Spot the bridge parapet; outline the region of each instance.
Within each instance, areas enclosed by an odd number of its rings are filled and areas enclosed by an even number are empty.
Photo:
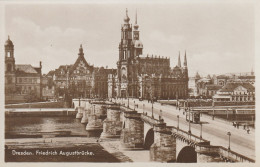
[[[187,132],[181,129],[177,128],[173,126],[169,126],[171,127],[166,127],[171,130],[171,131],[174,136],[175,137],[187,142],[190,145],[194,145],[204,143],[204,145],[210,145],[210,141],[209,141],[193,134]]]
[[[230,161],[234,162],[238,162],[253,163],[256,161],[243,155],[228,149],[221,146],[218,146],[219,148],[218,152],[220,156]]]
[[[159,119],[159,120],[145,114],[141,114],[141,119],[146,123],[150,124],[152,126],[166,126],[166,122],[165,124],[163,119]]]
[[[189,133],[185,131],[172,126],[173,127],[166,127],[171,129],[174,137],[180,139],[184,142],[193,147],[194,147],[198,155],[198,161],[201,162],[215,162],[220,161],[219,158],[223,161],[234,162],[251,162],[251,163],[255,162],[254,160],[247,157],[236,152],[229,150],[228,149],[221,146],[216,146],[210,145],[210,141],[206,140],[195,135]]]

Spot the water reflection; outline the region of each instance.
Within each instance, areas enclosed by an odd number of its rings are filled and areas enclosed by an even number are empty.
[[[12,138],[19,137],[19,135],[32,135],[50,132],[51,133],[59,131],[59,132],[64,131],[70,132],[70,135],[75,136],[87,136],[87,133],[85,129],[86,125],[80,123],[80,120],[76,119],[73,117],[6,117],[5,122],[5,126],[6,138]]]

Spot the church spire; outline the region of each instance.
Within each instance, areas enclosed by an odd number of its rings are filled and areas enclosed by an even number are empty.
[[[186,49],[185,51],[184,62],[184,66],[187,67],[187,62],[186,53]]]
[[[124,19],[126,25],[127,24],[128,24],[130,20],[130,18],[128,16],[128,9],[126,7],[126,15]]]
[[[178,67],[182,67],[181,66],[180,53],[180,52],[179,50],[178,64]]]
[[[139,26],[137,23],[137,11],[136,9],[136,14],[135,21],[134,30],[138,30]]]
[[[137,9],[136,12],[135,24],[137,24]]]

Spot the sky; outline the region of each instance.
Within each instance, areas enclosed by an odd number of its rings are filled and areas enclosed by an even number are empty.
[[[31,64],[38,67],[41,60],[43,67],[42,69],[43,73],[56,69],[61,65],[74,64],[78,56],[80,44],[82,44],[87,62],[91,65],[102,67],[116,68],[116,63],[118,59],[118,45],[120,41],[121,29],[126,8],[128,8],[128,14],[130,18],[130,23],[134,25],[135,19],[135,14],[137,10],[140,38],[144,47],[143,51],[144,55],[150,54],[170,57],[171,68],[176,66],[179,52],[181,53],[181,60],[183,64],[185,50],[186,50],[189,73],[190,76],[194,76],[197,71],[204,76],[208,74],[216,74],[250,72],[254,66],[254,18],[254,9],[253,4],[241,3],[188,3],[149,4],[143,3],[134,4],[128,3],[121,4],[9,4],[5,6],[5,39],[9,35],[15,46],[15,58],[17,64]]]

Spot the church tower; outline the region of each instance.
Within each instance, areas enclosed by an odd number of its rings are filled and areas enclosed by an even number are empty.
[[[119,84],[117,87],[118,87],[118,96],[121,97],[125,97],[129,96],[129,92],[128,85],[133,79],[133,69],[134,59],[133,48],[132,29],[132,25],[129,24],[130,19],[128,16],[128,11],[126,8],[126,15],[124,19],[124,24],[121,25],[121,40],[119,44],[119,59],[117,63],[117,68],[118,68],[117,72]]]
[[[185,50],[184,60],[183,67],[184,65],[183,69],[184,81],[185,82],[184,87],[184,96],[187,97],[188,97],[188,83],[189,79],[188,74],[188,70],[187,61],[186,52]]]
[[[141,41],[139,39],[139,29],[138,31],[139,25],[137,23],[137,11],[136,14],[135,23],[133,33],[134,50],[134,57],[139,57],[139,55],[142,55],[143,51],[143,45]]]
[[[11,41],[9,36],[8,35],[8,39],[5,43],[5,86],[6,92],[7,94],[15,91],[15,82],[16,84],[15,75],[15,65],[14,50],[14,46],[12,41]]]

